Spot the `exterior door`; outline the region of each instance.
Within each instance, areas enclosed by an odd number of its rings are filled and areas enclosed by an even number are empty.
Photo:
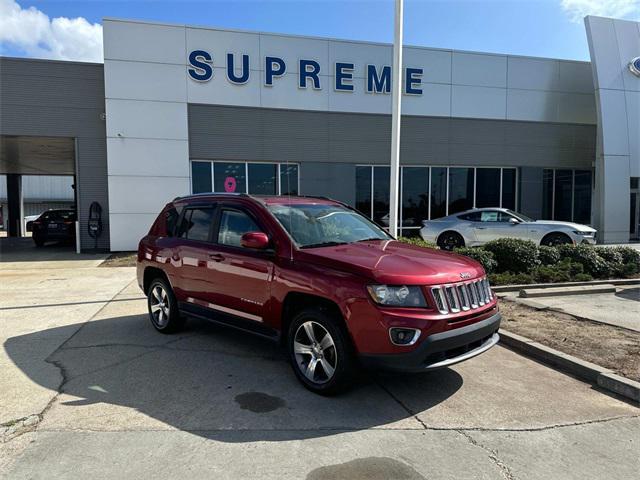
[[[512,238],[517,238],[528,239],[529,229],[526,223],[520,223],[514,224],[510,222],[511,216],[501,211],[497,210],[493,211],[482,211],[481,216],[478,222],[474,222],[474,229],[477,240],[481,243],[485,243],[494,239],[507,237]]]
[[[273,273],[273,252],[253,250],[241,246],[241,236],[249,232],[262,231],[268,234],[248,211],[238,206],[221,206],[218,211],[215,236],[215,243],[210,253],[207,281],[211,299],[209,308],[246,320],[263,323],[270,296],[270,283]]]
[[[632,191],[630,195],[630,238],[635,240],[640,239],[640,196],[637,191]]]
[[[173,276],[173,288],[179,302],[184,302],[201,306],[206,306],[208,299],[207,269],[208,270],[213,228],[215,216],[215,206],[211,205],[187,206],[180,218],[171,260]]]

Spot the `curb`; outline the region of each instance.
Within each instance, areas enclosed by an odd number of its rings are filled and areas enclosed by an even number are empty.
[[[622,396],[640,404],[640,383],[623,377],[608,369],[554,349],[522,336],[500,329],[501,343],[518,352],[565,372],[587,381],[604,389]]]
[[[563,282],[555,283],[533,284],[506,285],[500,286],[491,286],[492,290],[497,293],[518,291],[522,289],[539,289],[550,288],[567,287],[586,286],[610,284],[615,285],[631,285],[640,284],[640,278],[634,278],[632,279],[619,279],[597,280],[586,282]]]
[[[609,293],[616,293],[616,286],[610,283],[606,284],[564,287],[544,288],[524,288],[519,291],[519,298],[532,298],[566,296],[585,295]]]

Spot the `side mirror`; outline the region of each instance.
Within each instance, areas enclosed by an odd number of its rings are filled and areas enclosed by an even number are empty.
[[[242,247],[263,250],[268,248],[270,243],[268,237],[265,233],[261,232],[248,232],[243,234],[241,238],[241,243]]]
[[[512,225],[516,225],[520,223],[521,222],[517,219],[513,217],[512,216],[509,220],[509,223]]]

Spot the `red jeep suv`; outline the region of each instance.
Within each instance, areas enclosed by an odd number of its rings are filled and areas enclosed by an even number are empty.
[[[400,243],[375,224],[345,204],[324,198],[251,196],[244,194],[200,194],[177,198],[166,206],[138,246],[137,279],[148,299],[149,316],[154,327],[163,334],[177,331],[189,316],[207,319],[270,338],[285,345],[296,376],[311,391],[328,395],[347,388],[358,365],[398,371],[420,372],[445,367],[478,355],[497,343],[501,315],[481,265],[467,257]]]

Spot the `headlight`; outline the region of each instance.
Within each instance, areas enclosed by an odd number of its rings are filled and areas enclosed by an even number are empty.
[[[573,231],[574,234],[582,236],[591,236],[596,232],[584,231]]]
[[[372,299],[377,303],[381,305],[392,306],[415,307],[426,307],[426,301],[420,287],[416,286],[400,286],[378,285],[368,285],[367,289]]]

